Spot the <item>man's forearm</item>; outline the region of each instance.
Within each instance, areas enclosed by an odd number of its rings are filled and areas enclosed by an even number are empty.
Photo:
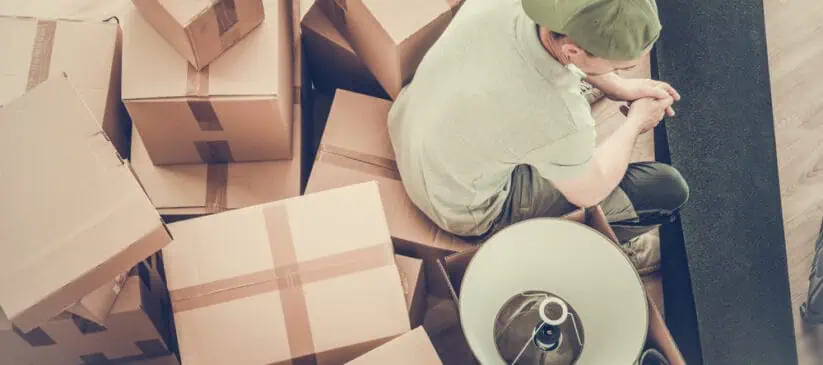
[[[622,126],[604,141],[605,142],[596,148],[594,158],[599,167],[603,177],[603,184],[601,194],[607,195],[619,184],[623,177],[631,160],[631,155],[639,133],[638,124],[632,120],[626,120]]]
[[[589,76],[585,79],[590,84],[603,92],[608,95],[618,95],[622,92],[622,87],[620,83],[622,79],[620,76],[613,72],[611,72],[606,74],[594,76]]]

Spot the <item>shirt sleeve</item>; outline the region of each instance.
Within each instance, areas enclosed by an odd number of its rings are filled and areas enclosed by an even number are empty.
[[[591,162],[594,153],[596,136],[594,126],[586,125],[572,133],[541,148],[531,151],[526,157],[525,162],[536,168],[541,176],[549,180],[564,179],[572,178],[581,173]]]

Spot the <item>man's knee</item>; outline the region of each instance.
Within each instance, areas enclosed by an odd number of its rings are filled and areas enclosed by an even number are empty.
[[[655,176],[654,180],[657,186],[657,190],[659,195],[657,198],[660,208],[669,211],[676,211],[686,204],[689,198],[689,185],[677,169],[669,165],[661,163],[656,163],[654,167],[655,169]]]

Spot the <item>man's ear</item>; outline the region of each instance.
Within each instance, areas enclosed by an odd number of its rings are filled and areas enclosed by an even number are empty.
[[[561,46],[561,50],[568,58],[578,57],[586,54],[585,50],[584,50],[575,44],[571,43],[566,43]]]

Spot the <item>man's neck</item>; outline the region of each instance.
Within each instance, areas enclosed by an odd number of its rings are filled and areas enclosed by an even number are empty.
[[[561,64],[565,66],[571,63],[570,59],[564,55],[561,49],[563,42],[558,40],[552,36],[551,32],[547,29],[538,25],[536,30],[540,41],[544,48],[548,53],[552,57],[556,60]]]

